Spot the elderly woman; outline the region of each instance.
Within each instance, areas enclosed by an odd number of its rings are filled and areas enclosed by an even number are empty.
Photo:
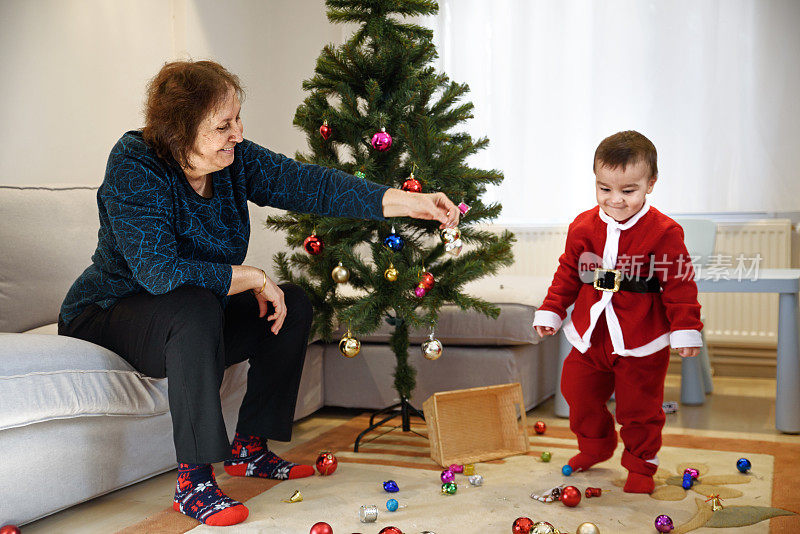
[[[237,77],[212,61],[167,63],[148,86],[145,128],[124,134],[112,150],[98,198],[100,229],[92,263],[71,287],[60,310],[59,333],[93,342],[113,350],[146,376],[169,379],[169,400],[179,472],[173,508],[208,525],[231,525],[245,520],[248,508],[223,494],[216,483],[210,463],[225,460],[224,469],[232,475],[282,479],[313,475],[313,467],[287,462],[268,450],[267,439],[289,440],[312,314],[308,298],[297,285],[276,284],[261,267],[244,265],[250,232],[247,203],[330,216],[371,219],[404,216],[441,221],[442,227],[456,224],[459,211],[443,193],[414,194],[358,179],[338,170],[299,163],[244,139],[240,114],[242,91]],[[233,445],[228,441],[220,405],[219,390],[225,367],[249,359],[250,365],[246,393],[241,406]]]

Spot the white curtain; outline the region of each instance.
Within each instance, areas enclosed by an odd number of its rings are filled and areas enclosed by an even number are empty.
[[[636,129],[652,140],[659,151],[659,180],[651,197],[653,205],[670,214],[737,212],[782,212],[800,209],[800,0],[439,0],[440,15],[427,21],[433,28],[440,58],[438,67],[456,81],[470,84],[468,99],[475,104],[475,117],[467,127],[473,137],[489,136],[490,147],[469,161],[472,165],[504,171],[505,181],[488,196],[504,205],[501,224],[535,224],[567,221],[595,204],[592,168],[594,149],[604,137],[621,130]]]

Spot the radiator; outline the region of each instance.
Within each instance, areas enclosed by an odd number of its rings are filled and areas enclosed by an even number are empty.
[[[777,341],[778,296],[769,294],[736,294],[716,293],[700,295],[700,299],[703,309],[706,339],[709,344],[744,345],[775,349]],[[791,222],[787,219],[770,219],[731,223],[718,223],[715,250],[718,262],[729,256],[735,267],[737,256],[742,255],[749,267],[757,254],[762,258],[757,268],[789,268],[791,263]],[[564,247],[567,230],[566,226],[551,227],[511,227],[518,241],[514,246],[515,264],[503,271],[510,274],[531,274],[541,276],[552,276]]]

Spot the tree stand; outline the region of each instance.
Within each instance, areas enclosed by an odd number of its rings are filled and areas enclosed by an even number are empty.
[[[413,415],[425,420],[423,413],[412,406],[407,397],[402,397],[400,402],[383,409],[377,411],[372,414],[369,421],[369,427],[360,433],[355,441],[354,448],[354,452],[358,452],[360,442],[365,435],[389,421],[397,417],[401,417],[401,424],[403,432],[411,432],[422,437],[427,437],[410,429],[410,417]],[[390,430],[380,435],[382,435],[401,427],[395,426]],[[383,418],[376,423],[375,418],[383,415]],[[377,436],[372,440],[376,439],[381,436]]]

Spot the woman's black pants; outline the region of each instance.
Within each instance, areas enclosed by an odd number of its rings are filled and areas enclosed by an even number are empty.
[[[249,291],[232,296],[224,308],[218,298],[206,288],[185,285],[161,296],[142,293],[121,299],[107,310],[95,305],[89,307],[68,325],[59,324],[59,333],[91,342],[110,349],[128,361],[138,372],[153,378],[168,377],[168,394],[177,460],[182,463],[213,463],[230,457],[230,447],[222,414],[219,390],[226,367],[249,359],[247,389],[239,413],[237,433],[284,441],[290,441],[295,407],[312,317],[312,309],[308,298],[300,287],[292,284],[282,284],[287,310],[287,316],[278,335],[268,330],[273,323],[265,318],[274,312],[271,304],[264,318],[259,318],[257,300]]]

